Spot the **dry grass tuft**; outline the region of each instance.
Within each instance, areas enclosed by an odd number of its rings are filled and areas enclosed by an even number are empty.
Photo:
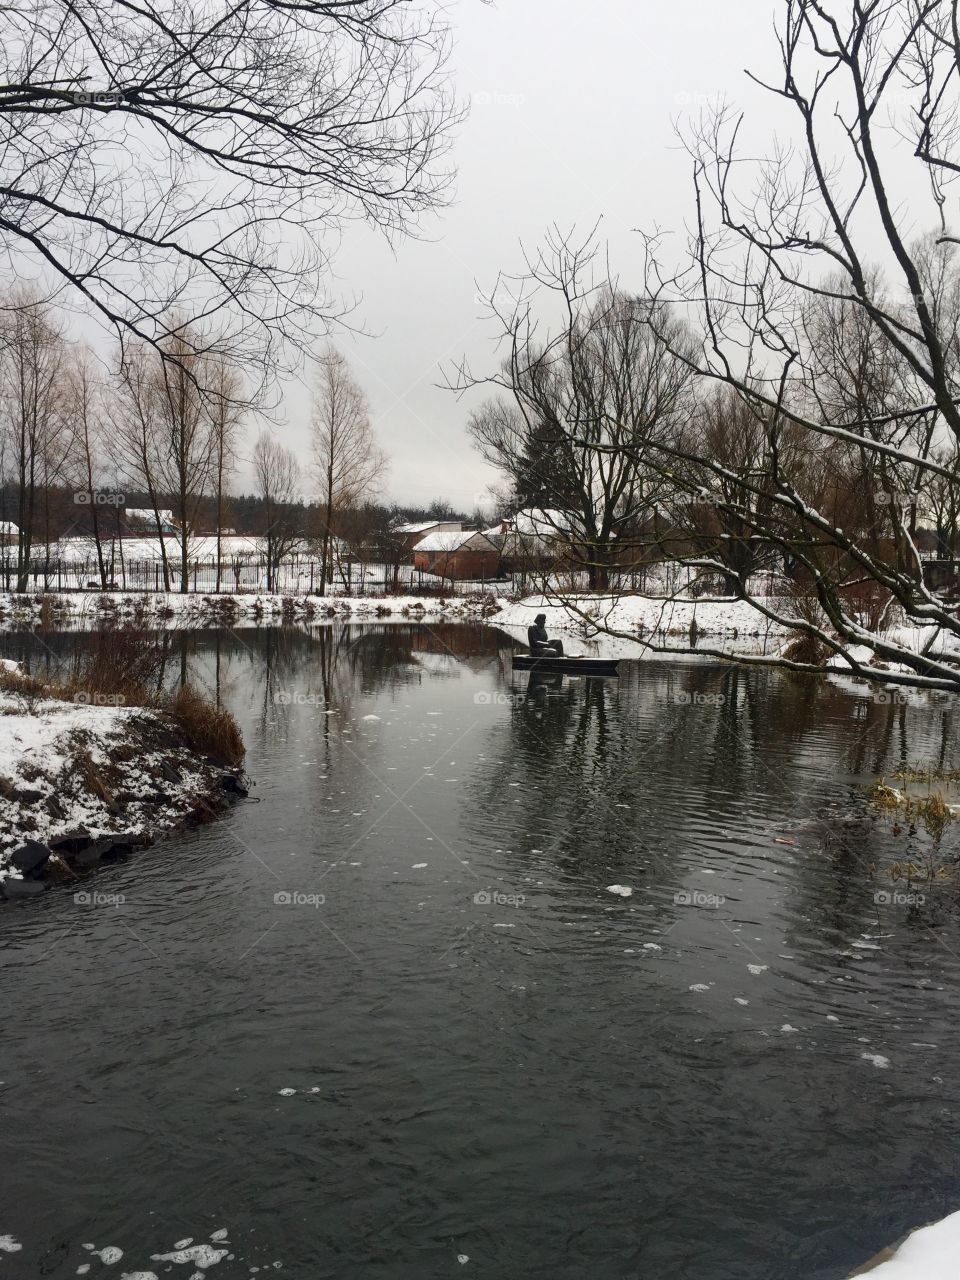
[[[161,680],[165,658],[164,648],[157,642],[157,637],[139,627],[108,627],[86,637],[74,656],[69,673],[60,683],[57,694],[68,699],[136,706],[150,705]]]
[[[797,630],[790,633],[789,642],[783,652],[783,657],[789,661],[818,666],[822,664],[827,655],[828,651],[825,645],[815,637],[804,631]]]
[[[82,743],[77,743],[73,749],[71,765],[71,772],[75,773],[84,788],[97,797],[108,806],[113,806],[114,798],[110,789],[93,759],[88,747]]]
[[[233,715],[225,709],[214,705],[188,683],[169,696],[159,705],[171,717],[181,732],[188,746],[196,752],[220,758],[230,765],[240,765],[245,753],[241,732]]]

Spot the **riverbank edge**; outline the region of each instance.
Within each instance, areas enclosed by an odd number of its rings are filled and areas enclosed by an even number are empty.
[[[197,594],[116,592],[23,593],[0,592],[0,629],[40,626],[51,627],[61,624],[99,626],[134,622],[142,626],[229,626],[237,624],[299,623],[318,620],[401,616],[414,621],[425,619],[482,619],[494,615],[509,602],[488,592],[461,597],[397,595],[393,596],[325,596],[239,593]]]
[[[172,717],[154,709],[69,702],[59,697],[44,697],[31,706],[18,705],[15,695],[1,694],[0,707],[0,900],[9,901],[41,894],[54,883],[71,884],[86,893],[85,879],[98,865],[126,861],[134,853],[179,830],[213,821],[234,801],[248,794],[247,779],[241,767],[191,749]]]

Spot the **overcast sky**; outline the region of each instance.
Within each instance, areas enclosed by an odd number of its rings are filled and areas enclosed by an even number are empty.
[[[602,0],[574,5],[560,0],[501,0],[493,7],[476,0],[458,0],[450,9],[456,43],[453,70],[458,93],[471,107],[453,145],[458,172],[454,204],[426,226],[424,240],[402,242],[395,254],[378,236],[361,227],[349,230],[335,264],[343,292],[363,295],[356,317],[374,337],[336,339],[370,398],[376,431],[391,460],[382,496],[404,502],[428,502],[438,496],[471,510],[495,475],[480,462],[464,431],[470,405],[435,386],[451,363],[467,355],[477,373],[495,368],[495,329],[483,317],[476,287],[491,289],[499,272],[521,267],[520,244],[536,246],[552,222],[586,231],[599,218],[623,287],[640,287],[638,227],[676,229],[679,250],[692,207],[689,165],[673,134],[675,120],[720,96],[755,109],[765,101],[744,77],[744,67],[767,72],[776,67],[772,0]],[[282,434],[285,441],[307,453],[309,401],[302,383],[287,387]]]

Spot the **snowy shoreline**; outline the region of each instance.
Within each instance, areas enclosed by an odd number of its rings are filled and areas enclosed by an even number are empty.
[[[95,628],[120,623],[177,627],[252,625],[304,622],[318,620],[401,616],[415,621],[421,618],[478,619],[492,615],[506,602],[489,595],[458,597],[400,595],[392,596],[324,596],[240,593],[202,594],[115,592],[22,593],[0,592],[0,630],[13,630],[47,623]]]
[[[2,691],[0,701],[0,900],[41,894],[51,881],[73,882],[98,863],[125,860],[135,850],[184,825],[211,820],[236,796],[246,794],[240,769],[190,750],[170,719],[153,710],[42,697],[31,706],[13,691]],[[7,672],[16,664],[4,661]]]

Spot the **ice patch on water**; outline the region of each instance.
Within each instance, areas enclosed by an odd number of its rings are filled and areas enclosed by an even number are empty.
[[[158,1280],[156,1273],[152,1271],[139,1271],[131,1273],[122,1273],[120,1280]]]
[[[462,1265],[466,1264],[469,1260],[469,1256],[465,1254],[457,1254],[457,1261]]]
[[[606,891],[619,896],[624,897],[632,896],[633,892],[633,888],[623,885],[615,884],[606,887]]]
[[[287,1088],[281,1088],[278,1092],[280,1096],[284,1096],[286,1097],[295,1095],[297,1091],[293,1088],[285,1087]]]
[[[151,1261],[166,1261],[176,1263],[192,1263],[199,1268],[204,1269],[214,1266],[227,1256],[228,1249],[218,1249],[206,1244],[199,1244],[190,1248],[175,1250],[167,1254],[151,1255]]]
[[[796,1033],[798,1029],[794,1027],[791,1024],[787,1023],[781,1026],[780,1030],[784,1033]]]
[[[710,988],[709,984],[704,984],[700,983],[698,984],[694,984],[689,987],[689,991],[700,992],[707,992]]]
[[[876,1067],[880,1069],[887,1069],[891,1066],[889,1058],[879,1054],[873,1054],[865,1052],[861,1054],[861,1058],[870,1062]]]
[[[749,1000],[745,998],[739,997],[735,997],[735,1002],[740,1005],[745,1006],[749,1005]]]
[[[78,1275],[84,1275],[90,1271],[90,1263],[85,1263],[78,1266],[76,1273]]]
[[[423,869],[428,867],[428,863],[424,862],[421,862],[416,864],[412,864],[411,869]]]
[[[658,944],[654,943],[647,943],[642,945],[644,950],[659,952],[662,951],[662,947]]]
[[[123,1251],[119,1248],[115,1246],[108,1246],[98,1251],[94,1250],[94,1256],[98,1256],[104,1264],[111,1265],[119,1261],[123,1255]]]
[[[378,722],[382,719],[378,715],[374,714],[369,714],[362,717],[363,722]]]
[[[185,1248],[193,1243],[193,1237],[188,1237],[176,1242],[174,1247],[177,1249],[181,1249]]]
[[[0,1252],[16,1252],[22,1250],[22,1244],[9,1234],[0,1235]],[[89,1248],[93,1248],[92,1244]]]
[[[747,966],[748,970],[751,974],[758,975],[768,970],[768,966],[762,965],[748,964]]]

